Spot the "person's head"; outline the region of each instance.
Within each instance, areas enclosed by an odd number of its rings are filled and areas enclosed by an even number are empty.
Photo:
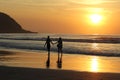
[[[51,36],[48,36],[48,40],[50,37]]]
[[[61,36],[60,38],[59,36],[59,40],[62,40]]]

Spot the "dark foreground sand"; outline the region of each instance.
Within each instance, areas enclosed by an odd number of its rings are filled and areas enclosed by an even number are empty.
[[[70,71],[66,70],[60,70],[44,69],[40,69],[28,68],[12,67],[0,66],[0,80],[120,80],[120,74],[116,73],[98,73],[82,72],[72,71],[68,70]]]
[[[8,64],[8,66],[4,65],[1,65],[0,68],[0,80],[120,80],[120,73],[98,73],[88,72],[74,71],[70,70],[54,69],[46,69],[38,68],[32,67],[34,68],[20,67],[15,67],[11,66],[11,68]],[[4,58],[6,57],[2,58],[3,56],[15,55],[15,53],[8,51],[0,51],[0,61],[8,60],[9,61],[10,56],[8,59]],[[20,55],[26,54],[24,53]],[[32,53],[31,56],[33,55]],[[24,62],[24,59],[23,60]]]

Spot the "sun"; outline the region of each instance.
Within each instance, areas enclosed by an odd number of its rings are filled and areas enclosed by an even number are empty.
[[[102,18],[103,17],[99,14],[93,14],[89,16],[92,23],[97,24],[101,22]]]

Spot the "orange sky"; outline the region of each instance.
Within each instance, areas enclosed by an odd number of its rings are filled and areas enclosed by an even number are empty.
[[[28,30],[43,33],[61,33],[80,34],[120,34],[120,4],[119,6],[120,2],[119,0],[78,0],[8,0],[0,0],[0,11],[6,13],[15,19],[18,23],[22,25],[23,28]],[[102,20],[99,23],[95,24],[94,24],[90,21],[89,16],[93,14],[98,14],[102,16]]]

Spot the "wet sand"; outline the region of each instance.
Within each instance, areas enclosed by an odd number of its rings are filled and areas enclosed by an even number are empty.
[[[116,73],[99,73],[83,72],[74,71],[66,70],[58,70],[46,69],[30,68],[14,67],[10,67],[0,66],[0,79],[3,80],[120,80],[120,74]]]
[[[61,64],[61,68],[59,67],[58,66],[56,62],[57,60],[57,54],[51,54],[51,60],[50,67],[48,68],[46,68],[46,64],[47,54],[44,52],[39,52],[41,53],[35,52],[31,52],[13,51],[0,51],[0,80],[120,80],[120,71],[118,63],[117,63],[119,59],[113,58],[116,63],[114,63],[111,61],[107,61],[108,58],[104,57],[102,57],[103,60],[99,59],[101,60],[97,59],[100,57],[92,56],[87,56],[87,57],[83,55],[80,56],[76,55],[69,55],[65,54],[63,57],[63,63]],[[104,62],[102,66],[101,67],[97,66],[95,66],[99,64],[95,61],[97,61],[100,63]],[[89,63],[89,62],[93,61],[96,64]],[[90,65],[91,64],[95,67],[90,67]],[[110,67],[110,64],[112,65],[115,67]],[[84,61],[83,59],[88,60],[88,61]],[[109,69],[107,70],[103,70],[107,68]],[[92,61],[89,61],[90,59]],[[111,70],[111,71],[109,70],[110,68]],[[107,64],[104,64],[105,63]],[[112,63],[114,64],[111,64]]]

